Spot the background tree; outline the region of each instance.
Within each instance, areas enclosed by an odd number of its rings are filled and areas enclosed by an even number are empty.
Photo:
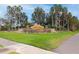
[[[28,22],[27,20],[28,18],[25,12],[24,11],[21,15],[21,17],[22,21],[21,19],[22,27],[26,27]]]
[[[75,16],[73,16],[70,24],[71,24],[71,30],[76,30],[77,29],[78,21],[77,17]]]
[[[60,26],[60,16],[61,18],[63,8],[62,5],[60,5],[54,4],[56,5],[52,6],[49,13],[50,13],[50,15],[52,23],[52,27],[59,28]]]
[[[45,22],[44,23],[46,28],[51,28],[51,24],[50,15],[49,13],[45,13]]]
[[[67,17],[68,11],[66,7],[63,7],[62,10],[60,19],[61,19],[60,25],[62,26],[61,30],[69,30],[69,23],[67,19]]]
[[[50,14],[50,18],[49,22],[50,20],[50,25],[55,28],[59,30],[76,30],[74,29],[78,28],[78,23],[79,25],[78,20],[78,18],[74,16],[72,16],[72,13],[68,12],[67,8],[62,6],[63,5],[57,4],[56,4],[52,6],[49,13]]]
[[[8,6],[7,9],[7,15],[9,16],[7,16],[10,21],[11,25],[12,28],[16,28],[17,26],[17,28],[22,27],[24,27],[27,22],[28,17],[27,16],[22,10],[24,9],[20,6]]]
[[[40,25],[44,25],[45,17],[45,12],[41,7],[36,7],[34,10],[33,14],[32,12],[32,20],[36,22],[37,23],[42,24]]]
[[[49,13],[44,13],[46,12],[42,9],[44,8],[38,7],[35,8],[33,13],[32,14],[32,21],[33,21],[40,24],[41,25],[45,26],[46,27],[52,28],[52,27],[58,30],[75,30],[79,28],[79,21],[77,17],[72,15],[72,13],[70,12],[68,12],[67,8],[62,6],[63,5],[58,4],[54,4],[56,5],[53,5],[50,9]],[[23,27],[21,28],[26,27],[27,23],[28,23],[27,20],[28,18],[25,12],[23,12],[23,8],[20,6],[8,6],[7,9],[7,17],[10,23],[12,28],[15,27],[16,29],[16,27],[18,28]]]
[[[11,23],[7,21],[5,22],[5,26],[4,26],[7,31],[10,31],[11,29]]]

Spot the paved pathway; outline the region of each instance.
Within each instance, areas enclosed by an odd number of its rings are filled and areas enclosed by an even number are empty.
[[[11,51],[13,49],[15,51],[22,54],[52,54],[54,52],[47,51],[33,46],[22,44],[15,44],[17,45],[13,45],[6,47],[9,48]]]
[[[17,43],[12,41],[1,38],[0,39],[0,44],[4,46],[9,46],[17,44]]]
[[[66,41],[61,44],[61,46],[60,46],[54,50],[56,53],[71,54],[79,54],[79,34],[76,34],[76,35],[70,38]]]
[[[0,53],[4,53],[2,54],[6,53],[10,51],[15,51],[22,54],[53,54],[51,53],[56,54],[53,52],[47,51],[36,47],[24,44],[11,41],[1,38],[0,39],[0,44],[4,46],[4,48],[0,48]]]

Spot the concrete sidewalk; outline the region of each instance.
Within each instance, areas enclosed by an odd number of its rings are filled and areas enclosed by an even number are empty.
[[[15,44],[17,45],[13,45],[6,47],[9,48],[11,50],[12,49],[19,53],[24,54],[52,54],[54,52],[47,51],[33,46],[22,44]]]
[[[45,50],[32,46],[24,44],[11,41],[1,38],[0,39],[0,45],[2,45],[6,47],[2,49],[4,50],[1,49],[3,52],[0,53],[6,54],[5,53],[10,50],[11,51],[12,50],[22,54],[54,54],[56,53]]]

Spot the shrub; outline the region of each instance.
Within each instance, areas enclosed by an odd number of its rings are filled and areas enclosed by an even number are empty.
[[[41,31],[45,28],[44,27],[38,24],[33,24],[35,25],[30,28],[37,31]]]

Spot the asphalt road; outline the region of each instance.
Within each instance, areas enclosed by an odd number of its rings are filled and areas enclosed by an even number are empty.
[[[68,41],[63,42],[59,47],[54,50],[54,52],[64,54],[79,54],[79,34],[77,34],[75,35],[67,40]]]

